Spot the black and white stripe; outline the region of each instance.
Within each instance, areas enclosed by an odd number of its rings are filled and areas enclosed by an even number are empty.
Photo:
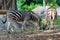
[[[8,21],[8,25],[7,23],[8,27],[7,25],[8,28],[6,29],[9,29],[10,24],[21,22],[23,22],[24,24],[21,25],[24,25],[26,23],[24,22],[30,20],[33,20],[38,23],[37,24],[39,27],[39,23],[41,20],[42,19],[38,17],[40,16],[37,16],[34,12],[30,11],[22,10],[24,11],[15,10],[11,10],[9,11],[8,11],[6,15],[7,19],[5,22]],[[11,20],[13,21],[10,21]],[[15,26],[15,25],[14,24],[14,26]]]
[[[7,11],[7,15],[8,17],[12,15],[14,18],[15,16],[16,21],[17,20],[21,19],[22,15],[22,13],[20,11],[16,10],[12,10],[8,12]]]

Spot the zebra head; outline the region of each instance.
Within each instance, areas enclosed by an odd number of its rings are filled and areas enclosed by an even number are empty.
[[[57,12],[56,8],[48,8],[47,15],[49,18],[53,19],[53,20],[57,18]]]

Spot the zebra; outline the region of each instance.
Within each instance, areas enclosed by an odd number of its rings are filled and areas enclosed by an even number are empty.
[[[45,18],[45,23],[43,23],[47,26],[49,23],[50,21],[50,28],[48,29],[53,29],[54,26],[53,25],[54,23],[53,22],[56,18],[57,20],[57,12],[56,8],[51,7],[47,9],[47,14]]]
[[[40,27],[40,26],[39,22],[41,21],[41,18],[33,12],[32,11],[28,11],[24,10],[23,11],[15,10],[12,10],[8,11],[5,17],[6,17],[6,20],[2,21],[4,23],[8,22],[7,23],[7,30],[9,30],[10,25],[16,24],[13,26],[17,25],[18,27],[20,24],[21,27],[22,30],[25,24],[28,20],[32,20],[36,22],[37,24],[37,29],[41,28]],[[18,23],[21,22],[22,22],[21,26],[20,23],[18,26]],[[13,29],[12,30],[13,32]]]

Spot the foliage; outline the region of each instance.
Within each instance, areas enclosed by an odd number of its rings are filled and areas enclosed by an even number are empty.
[[[48,6],[57,8],[58,6],[56,1],[58,0],[47,0],[47,4]]]
[[[56,2],[60,7],[60,0],[57,0]]]
[[[38,6],[43,6],[43,0],[20,0],[20,9],[23,10],[31,10]],[[57,8],[60,4],[60,0],[45,0],[46,2],[47,7],[48,6]]]
[[[60,25],[60,17],[59,17],[55,20],[54,21],[55,26],[56,25]]]
[[[31,10],[38,6],[42,6],[43,3],[42,0],[38,1],[40,0],[22,0],[24,1],[21,0],[21,2],[20,6],[21,10]],[[30,1],[30,2],[29,3],[29,1]]]

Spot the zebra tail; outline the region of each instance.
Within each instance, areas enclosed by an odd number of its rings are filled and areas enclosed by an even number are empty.
[[[2,18],[2,22],[4,25],[7,21],[7,16],[5,14]]]

